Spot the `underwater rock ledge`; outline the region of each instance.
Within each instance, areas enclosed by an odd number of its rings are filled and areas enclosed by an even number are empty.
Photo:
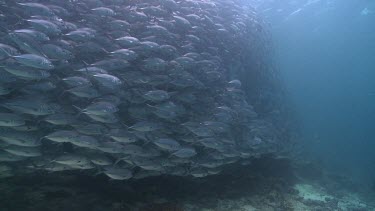
[[[36,210],[57,211],[64,210],[78,211],[83,210],[104,211],[194,211],[198,210],[207,211],[244,211],[283,210],[287,211],[298,210],[314,211],[321,210],[341,210],[345,211],[362,210],[375,210],[375,204],[373,200],[374,191],[369,192],[359,185],[355,185],[356,190],[346,185],[352,182],[347,178],[329,173],[325,170],[309,163],[295,163],[286,158],[281,159],[270,156],[265,156],[257,159],[252,159],[250,163],[244,164],[234,164],[224,168],[222,174],[212,175],[203,178],[181,177],[165,175],[122,181],[111,180],[103,175],[94,177],[84,171],[80,172],[69,171],[54,173],[35,172],[29,175],[9,177],[0,181],[1,194],[0,199],[1,209],[5,211],[27,210],[32,211]],[[300,177],[312,172],[317,177]],[[337,177],[343,178],[337,181]]]

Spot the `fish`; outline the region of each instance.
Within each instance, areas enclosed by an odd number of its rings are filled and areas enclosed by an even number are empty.
[[[122,129],[111,129],[107,135],[115,141],[122,143],[133,143],[138,141],[139,139],[132,133],[126,130]]]
[[[148,132],[160,129],[163,127],[159,124],[154,122],[142,121],[135,124],[128,128],[141,132]]]
[[[95,37],[95,33],[91,30],[87,29],[77,29],[77,30],[69,32],[70,33],[65,34],[66,37],[71,40],[78,42],[83,42],[88,41],[94,38]]]
[[[26,34],[26,35],[31,37],[37,41],[40,42],[45,42],[50,40],[50,39],[47,35],[42,32],[36,30],[30,29],[17,29],[19,30],[14,30],[13,33],[18,34]],[[15,52],[17,52],[16,50]]]
[[[0,43],[0,60],[3,60],[8,58],[12,56],[18,55],[19,53],[19,51],[15,48],[9,45]]]
[[[43,4],[35,3],[29,2],[31,3],[16,3],[19,5],[23,8],[29,13],[33,15],[38,15],[53,16],[55,15],[53,11],[51,9],[44,5]]]
[[[199,178],[204,177],[208,175],[208,171],[206,169],[202,168],[195,168],[197,169],[190,170],[189,174],[193,176],[194,177],[195,177]]]
[[[95,14],[103,17],[107,17],[116,15],[116,14],[112,9],[104,7],[96,7],[98,8],[94,8],[90,10]]]
[[[148,100],[155,101],[161,101],[168,100],[170,97],[169,93],[165,92],[167,91],[161,90],[151,90],[153,91],[148,91],[148,92],[144,94],[144,98]]]
[[[59,104],[55,103],[46,102],[43,100],[39,100],[37,99],[33,101],[29,101],[26,97],[25,99],[18,99],[11,101],[3,103],[3,105],[2,106],[7,108],[13,111],[37,116],[43,116],[53,114],[60,110],[61,108]]]
[[[5,65],[4,70],[15,76],[23,79],[32,80],[40,80],[45,79],[51,76],[52,75],[48,72],[42,69],[36,69],[23,66],[12,65],[10,66],[6,66]]]
[[[116,42],[123,47],[128,49],[129,48],[134,47],[140,44],[140,42],[137,38],[128,36],[124,36],[126,37],[122,37],[115,39]]]
[[[93,137],[85,135],[80,135],[74,138],[69,140],[69,142],[76,146],[91,149],[96,149],[100,146],[100,142],[96,139]]]
[[[56,157],[53,161],[53,162],[60,164],[66,165],[71,167],[74,166],[84,165],[90,163],[90,161],[87,157],[77,154],[67,154]]]
[[[44,57],[38,55],[32,54],[24,54],[20,55],[12,56],[13,60],[14,59],[21,64],[27,66],[41,69],[48,70],[54,69],[54,66],[50,60]]]
[[[131,50],[127,49],[121,49],[114,51],[110,53],[111,56],[119,59],[123,59],[129,61],[133,61],[137,59],[138,58],[138,54],[135,52]]]
[[[73,170],[73,168],[67,165],[62,164],[58,163],[51,163],[49,164],[45,166],[44,165],[42,169],[50,172],[57,172],[64,171]]]
[[[50,81],[45,81],[47,82],[40,81],[42,82],[38,82],[28,85],[27,85],[20,90],[22,92],[29,95],[39,94],[42,93],[53,92],[57,87],[54,83]]]
[[[181,145],[175,140],[167,138],[162,138],[164,139],[160,139],[153,141],[154,144],[163,149],[170,151],[176,151],[180,149],[181,147]]]
[[[120,143],[116,142],[111,142],[107,141],[109,142],[103,142],[96,148],[102,152],[113,154],[125,153],[124,152],[124,150],[125,146]]]
[[[59,143],[67,142],[71,142],[71,140],[76,139],[79,135],[80,134],[75,131],[67,130],[60,130],[53,132],[43,137],[45,138],[52,141]]]
[[[47,35],[55,36],[61,34],[61,30],[56,24],[51,22],[47,20],[39,19],[27,19],[29,20],[25,20],[30,23],[30,24],[34,29],[46,34]]]
[[[106,175],[111,179],[116,180],[127,180],[133,177],[133,175],[132,171],[124,168],[112,167],[106,167],[104,171],[102,172]]]
[[[113,164],[114,164],[112,160],[107,157],[107,156],[99,154],[93,154],[88,156],[89,160],[94,164],[98,166],[109,166]]]
[[[155,161],[144,159],[140,159],[142,160],[136,159],[138,160],[134,160],[134,164],[142,169],[152,171],[163,171],[163,168],[160,163],[159,163]]]
[[[79,112],[84,113],[90,115],[104,115],[116,113],[119,110],[116,105],[113,104],[109,102],[104,102],[104,101],[102,102],[95,102],[90,105],[84,109],[83,109]]]
[[[91,163],[79,163],[81,164],[76,164],[70,165],[68,166],[74,169],[85,170],[87,170],[94,169],[95,167],[95,165]]]
[[[2,150],[1,152],[0,150],[0,161],[7,162],[14,162],[21,161],[27,159],[27,157],[19,155],[16,155],[12,153]]]
[[[37,157],[42,156],[42,153],[39,147],[29,147],[21,146],[11,145],[4,148],[2,149],[5,151],[9,153],[17,156],[30,157]]]
[[[0,126],[5,127],[15,127],[25,125],[25,120],[22,116],[12,113],[0,113]]]
[[[81,124],[76,124],[72,126],[76,129],[76,131],[82,134],[89,135],[97,135],[101,136],[108,133],[109,129],[104,126],[105,125],[93,123],[86,124],[80,123]]]
[[[118,77],[108,74],[96,74],[92,76],[94,77],[94,79],[101,85],[105,87],[112,88],[117,88],[123,84],[123,83]]]
[[[12,168],[6,165],[0,164],[0,174],[2,174],[6,172],[12,171]]]
[[[136,156],[141,156],[145,155],[145,150],[141,147],[137,145],[132,144],[128,144],[124,146],[122,151],[124,154]]]
[[[208,148],[213,149],[220,151],[222,151],[226,148],[225,147],[222,142],[221,142],[217,139],[213,138],[209,137],[211,138],[205,138],[198,140],[199,143],[203,145],[203,146]]]
[[[0,134],[0,140],[11,145],[26,147],[37,147],[41,145],[41,143],[38,136],[35,134],[27,132],[21,131],[9,130],[7,131],[2,131]]]
[[[86,113],[88,117],[95,121],[99,123],[104,123],[111,124],[119,122],[119,118],[115,115],[111,113],[107,114],[95,115],[97,114],[88,114]]]
[[[185,148],[182,148],[172,153],[171,155],[181,158],[189,158],[195,156],[197,153],[195,149],[193,148],[183,147]]]
[[[66,60],[73,59],[73,53],[66,49],[62,48],[59,46],[52,44],[45,44],[41,47],[44,55],[49,56],[47,57],[51,59],[62,60]],[[53,66],[51,63],[50,65],[53,67]]]
[[[73,123],[77,120],[76,116],[72,115],[73,114],[55,113],[57,114],[52,114],[45,117],[43,120],[49,123],[56,125],[69,125]]]
[[[68,92],[78,97],[92,99],[90,98],[95,98],[100,96],[100,95],[99,91],[92,86],[90,85],[85,85],[81,86],[77,86],[67,90],[65,91]],[[62,94],[64,94],[63,92]]]

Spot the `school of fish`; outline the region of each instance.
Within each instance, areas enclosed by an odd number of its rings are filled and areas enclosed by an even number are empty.
[[[247,79],[241,78],[242,72],[253,70],[233,67],[233,61],[251,51],[257,32],[262,30],[253,10],[246,11],[231,0],[80,0],[8,1],[0,0],[0,178],[39,171],[57,172],[62,171],[86,171],[93,175],[103,174],[114,180],[136,179],[165,174],[169,175],[201,177],[220,173],[223,166],[274,151],[278,136],[274,125],[255,109],[243,87]]]

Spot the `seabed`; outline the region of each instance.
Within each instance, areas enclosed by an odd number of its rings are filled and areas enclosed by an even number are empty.
[[[354,183],[348,178],[326,172],[312,163],[294,163],[286,159],[277,159],[269,157],[255,159],[249,164],[239,164],[226,169],[221,174],[200,178],[192,178],[165,176],[152,177],[138,180],[120,181],[109,180],[103,176],[92,177],[81,172],[59,173],[42,173],[30,175],[5,178],[0,180],[0,203],[1,211],[91,211],[245,211],[325,211],[329,210],[346,211],[368,211],[375,210],[374,190],[366,189]]]

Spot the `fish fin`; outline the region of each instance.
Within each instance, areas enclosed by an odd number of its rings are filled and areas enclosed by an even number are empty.
[[[93,175],[95,177],[103,173],[103,171],[99,170],[101,171],[99,171]]]
[[[117,159],[113,165],[114,166],[116,166],[119,162],[123,160],[125,158],[121,158]]]
[[[133,169],[132,170],[138,166],[134,165],[129,169]]]
[[[123,122],[119,122],[128,129],[132,128],[130,127],[124,123]]]
[[[152,108],[156,108],[157,107],[149,104],[146,104],[147,106]]]
[[[64,90],[58,97],[58,99],[62,99],[61,98],[65,93],[69,91],[70,90]]]
[[[1,25],[0,24],[0,29],[4,30],[4,32],[9,33],[11,31],[9,30]]]
[[[82,60],[81,61],[85,66],[85,68],[88,68],[86,67],[91,65],[86,62],[87,61]]]
[[[168,157],[169,158],[171,158],[174,154],[176,152],[171,153]]]
[[[148,140],[146,141],[142,144],[142,147],[147,145],[152,141]]]
[[[80,61],[83,63],[85,70],[87,71],[87,69],[90,65],[90,64],[83,60]],[[87,72],[86,72],[86,73],[87,73]]]
[[[1,60],[2,61],[12,57],[13,56],[6,51],[4,49],[0,48],[0,50],[6,54],[7,54],[7,57]]]
[[[78,107],[79,106],[72,105],[73,107],[79,111],[79,113],[75,116],[78,117],[84,112],[84,111],[85,110]]]
[[[174,92],[169,92],[167,93],[171,96],[177,95],[179,93],[176,91],[172,91]]]
[[[113,53],[108,51],[104,48],[100,48],[107,54],[110,54]]]

